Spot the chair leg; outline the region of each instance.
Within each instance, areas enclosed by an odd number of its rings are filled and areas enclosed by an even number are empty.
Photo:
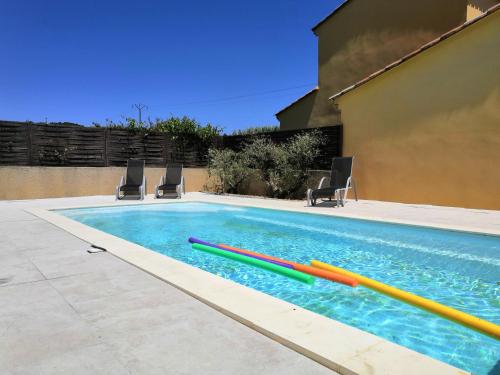
[[[357,201],[358,201],[357,193],[356,189],[356,185],[354,180],[351,180],[353,190],[356,202]]]
[[[317,198],[312,194],[312,190],[310,189],[309,201],[311,205],[311,206],[315,206],[317,202]]]

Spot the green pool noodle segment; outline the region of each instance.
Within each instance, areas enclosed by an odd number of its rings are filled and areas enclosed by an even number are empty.
[[[307,284],[314,284],[315,278],[307,274],[284,267],[257,259],[248,257],[244,255],[239,254],[219,249],[196,243],[192,243],[192,248],[198,250],[223,257],[260,268],[269,271],[288,277]]]

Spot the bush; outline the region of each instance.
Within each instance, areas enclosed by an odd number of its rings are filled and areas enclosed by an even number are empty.
[[[158,118],[154,121],[150,120],[139,122],[133,118],[126,118],[122,121],[117,122],[107,119],[105,126],[109,128],[124,129],[143,134],[147,134],[151,132],[161,132],[169,135],[174,142],[174,152],[178,154],[184,154],[185,150],[191,145],[196,145],[200,154],[207,155],[209,147],[213,145],[216,138],[222,134],[223,128],[209,124],[202,125],[196,119],[185,116],[181,117],[175,117],[165,119]],[[94,122],[94,126],[100,127],[100,124]]]
[[[140,123],[135,118],[126,118],[122,121],[115,122],[107,118],[104,126],[111,128],[116,128],[132,130],[139,132],[149,132],[153,131],[165,133],[171,135],[174,140],[181,139],[196,138],[205,141],[211,141],[216,137],[222,134],[223,128],[208,123],[204,125],[200,124],[196,119],[185,116],[181,117],[173,117],[165,119],[158,118],[154,120],[149,119]],[[93,123],[94,126],[99,127],[103,125],[97,123]]]
[[[204,141],[210,141],[214,138],[222,133],[222,128],[214,126],[209,123],[202,125],[195,119],[185,116],[181,117],[171,117],[167,119],[157,119],[153,122],[149,121],[149,128],[154,130],[172,135],[174,140],[180,138],[185,139],[194,137]]]
[[[275,125],[270,125],[266,126],[252,127],[249,128],[237,130],[233,131],[232,135],[254,135],[264,133],[275,132],[280,130],[280,127]]]
[[[269,138],[263,137],[255,138],[244,146],[243,150],[239,152],[228,150],[209,150],[210,166],[209,173],[218,177],[222,186],[219,191],[226,192],[237,192],[242,182],[252,171],[256,171],[266,186],[267,195],[276,198],[297,198],[302,194],[308,175],[308,169],[312,166],[315,159],[319,154],[319,147],[324,141],[321,132],[315,131],[296,135],[283,144],[275,144]]]
[[[302,194],[305,183],[308,177],[308,169],[311,168],[315,159],[319,154],[319,147],[324,141],[320,131],[298,134],[282,145],[274,145],[274,151],[269,152],[269,145],[265,146],[263,151],[259,152],[260,144],[249,145],[254,155],[260,154],[262,159],[268,157],[271,159],[266,161],[262,160],[259,162],[262,168],[258,168],[262,178],[266,184],[269,196],[279,198],[296,198]]]
[[[239,153],[229,149],[209,149],[209,164],[208,171],[209,177],[215,176],[217,178],[216,191],[222,193],[238,193],[241,184],[249,174],[251,171],[248,166],[248,162],[244,153]]]
[[[115,122],[110,119],[105,119],[105,124],[101,124],[93,121],[93,126],[98,127],[105,127],[113,129],[124,129],[131,130],[137,132],[147,132],[149,128],[146,122],[139,123],[136,119],[127,117],[121,121]]]

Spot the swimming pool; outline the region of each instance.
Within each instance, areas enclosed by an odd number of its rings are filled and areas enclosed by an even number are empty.
[[[495,340],[362,287],[353,289],[318,278],[312,287],[287,278],[226,259],[192,250],[186,238],[193,236],[215,243],[224,243],[307,264],[312,259],[319,259],[412,292],[493,322],[499,324],[500,239],[495,237],[383,223],[273,210],[204,203],[169,203],[164,204],[63,210],[59,213],[95,228],[141,245],[174,258],[326,316],[372,333],[404,346],[477,374],[496,373],[494,369],[500,355],[500,344]]]

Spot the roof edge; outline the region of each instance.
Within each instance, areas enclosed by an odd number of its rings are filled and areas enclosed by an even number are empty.
[[[329,100],[334,100],[341,96],[366,83],[388,71],[398,66],[417,55],[434,46],[481,20],[499,10],[500,10],[500,3],[490,8],[485,12],[479,16],[456,27],[443,34],[437,38],[423,45],[418,49],[413,51],[399,59],[387,65],[383,68],[373,73],[359,81],[329,97]]]
[[[347,4],[351,0],[344,0],[342,3],[329,14],[321,20],[315,25],[311,29],[314,34],[317,35],[316,33],[316,29],[320,26]]]
[[[295,104],[297,103],[311,94],[319,90],[319,88],[317,85],[316,87],[312,89],[294,101],[274,114],[277,116],[291,107]]]

